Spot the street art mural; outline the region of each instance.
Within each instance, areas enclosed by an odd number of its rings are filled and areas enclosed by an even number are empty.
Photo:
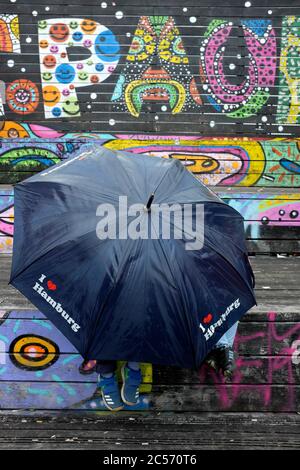
[[[0,53],[21,53],[20,44],[19,20],[18,15],[0,14]],[[6,102],[6,96],[5,83],[0,79],[0,117],[5,115],[3,104]]]
[[[266,253],[270,252],[274,253],[278,251],[278,240],[283,239],[285,248],[281,251],[290,253],[299,252],[300,226],[300,192],[289,194],[269,194],[265,192],[256,194],[230,192],[230,196],[221,190],[218,194],[222,199],[241,213],[244,218],[245,233],[249,252],[261,251]]]
[[[196,7],[180,7],[156,10],[147,4],[134,7],[118,6],[117,2],[100,2],[84,10],[74,1],[72,16],[62,16],[61,5],[41,1],[29,8],[30,3],[7,2],[0,12],[0,43],[1,65],[0,98],[0,186],[0,218],[0,255],[12,254],[14,226],[14,192],[8,186],[74,155],[90,140],[114,150],[127,150],[133,154],[146,153],[151,157],[178,158],[200,181],[213,187],[220,197],[244,216],[248,249],[255,253],[300,253],[300,140],[299,132],[300,16],[285,15],[285,8],[270,9],[263,0],[254,14],[252,8],[232,8],[228,15],[211,3],[205,14]],[[100,397],[94,394],[97,377],[92,367],[82,366],[82,358],[48,320],[38,311],[0,310],[0,409],[75,409],[102,412],[103,404]],[[201,403],[212,410],[297,411],[300,353],[300,326],[296,320],[286,322],[281,313],[269,312],[265,321],[246,321],[240,326],[235,347],[239,355],[232,385],[227,385],[221,376],[204,366],[199,373],[195,387],[203,393]],[[149,408],[153,369],[143,365],[144,388],[139,410]],[[153,388],[154,402],[161,389],[158,372]]]
[[[278,123],[287,124],[285,123],[291,124],[300,123],[299,110],[300,112],[299,102],[300,90],[299,92],[300,76],[300,65],[299,61],[300,49],[300,17],[293,16],[289,16],[282,19],[282,29],[281,50],[279,70],[279,84],[278,107],[277,119]]]
[[[93,20],[76,18],[64,19],[57,18],[49,20],[42,20],[38,22],[39,32],[39,41],[43,99],[46,118],[71,117],[80,116],[80,109],[76,89],[100,83],[105,80],[115,69],[120,57],[119,51],[120,47],[118,42],[111,30]],[[90,51],[90,57],[84,60],[78,60],[70,62],[67,51],[67,47],[82,46]]]
[[[286,325],[281,322],[276,322],[278,314],[273,311],[268,313],[266,325],[257,326],[257,330],[245,335],[237,333],[234,345],[235,352],[241,354],[237,360],[232,382],[233,386],[227,386],[223,377],[205,365],[199,372],[200,383],[214,383],[219,405],[222,410],[231,410],[240,401],[243,396],[251,400],[255,407],[280,412],[296,411],[298,407],[298,396],[295,385],[299,383],[299,371],[298,367],[300,326],[298,322]],[[261,371],[264,378],[257,383],[249,383],[247,377],[261,377]],[[281,384],[283,389],[279,396],[276,392],[275,384]],[[252,352],[250,357],[241,355],[243,351]],[[266,357],[258,354],[262,349]]]
[[[104,410],[101,398],[95,392],[97,377],[96,373],[84,374],[80,373],[81,357],[60,332],[38,311],[23,310],[11,311],[0,310],[0,396],[2,409],[50,410],[65,409],[85,410],[99,412]],[[226,383],[223,377],[205,365],[198,371],[198,378],[189,379],[189,384],[202,385],[203,402],[207,410],[238,410],[247,407],[257,409],[261,408],[271,411],[289,412],[298,410],[296,385],[299,381],[299,369],[298,365],[300,336],[300,322],[284,323],[275,312],[269,312],[265,322],[254,322],[252,327],[248,321],[240,324],[235,343],[235,351],[239,355],[231,384]],[[143,380],[141,400],[135,411],[149,409],[152,401],[159,404],[160,391],[158,387],[163,380],[156,376],[156,385],[152,386],[152,367],[143,363]],[[188,380],[190,371],[182,371],[182,380]]]
[[[52,8],[53,12],[50,16],[33,10],[33,23],[23,22],[22,5],[14,5],[19,14],[0,13],[0,54],[8,54],[2,65],[3,74],[0,113],[9,121],[18,116],[29,116],[45,121],[49,119],[59,128],[61,123],[75,122],[78,130],[85,128],[84,124],[90,120],[99,122],[102,131],[127,132],[128,124],[141,123],[147,131],[155,131],[160,126],[172,123],[182,127],[184,134],[188,130],[209,135],[216,131],[221,135],[230,132],[230,123],[239,124],[239,133],[251,135],[259,133],[263,136],[297,134],[299,108],[298,101],[300,16],[272,16],[256,18],[249,17],[203,17],[162,15],[142,16],[126,15],[126,7],[123,12],[113,3],[110,7],[103,1],[98,7],[96,17],[83,16],[63,17],[54,14],[58,7]],[[16,67],[15,54],[21,55],[25,67]],[[24,38],[20,44],[19,23],[22,24]],[[33,39],[38,42],[37,51]],[[30,63],[25,63],[30,56]]]
[[[2,361],[0,365],[0,394],[1,408],[17,409],[21,408],[52,409],[79,408],[105,410],[101,397],[94,396],[97,380],[97,373],[83,374],[79,371],[83,359],[74,348],[52,323],[47,320],[41,312],[24,310],[3,311],[0,320],[0,340],[5,349],[1,352]],[[152,373],[152,368],[150,364],[142,364],[143,383],[141,391],[142,393],[139,404],[133,409],[139,410],[149,408],[149,398],[147,394],[151,391]]]
[[[152,156],[178,159],[205,184],[227,186],[294,187],[300,185],[300,139],[287,139],[222,138],[196,137],[180,135],[175,136],[110,134],[82,132],[72,132],[66,133],[35,124],[19,124],[8,120],[0,131],[0,160],[0,183],[14,183],[37,171],[40,171],[70,156],[89,140],[97,140],[98,144],[114,150],[125,150],[134,153],[146,153]]]
[[[226,42],[232,31],[233,23],[227,20],[218,19],[212,21],[205,33],[205,39],[200,49],[200,74],[203,84],[203,89],[207,94],[207,99],[218,113],[220,112],[231,118],[245,118],[257,114],[270,97],[270,87],[274,87],[276,74],[276,35],[270,20],[242,19],[241,24],[244,33],[248,56],[247,74],[239,84],[232,83],[226,75],[224,68],[224,56],[226,56]],[[234,70],[236,66],[233,62],[228,68]]]
[[[19,19],[18,15],[0,14],[0,53],[21,53],[20,44]]]
[[[117,150],[126,150],[134,153],[146,153],[154,157],[177,158],[204,183],[218,187],[218,195],[242,214],[245,220],[245,231],[251,251],[256,251],[258,244],[263,244],[267,251],[275,251],[272,240],[277,238],[290,239],[288,251],[299,251],[300,216],[300,192],[267,194],[266,190],[270,187],[299,186],[299,150],[297,141],[268,140],[254,141],[247,139],[199,139],[186,136],[135,136],[99,134],[93,133],[93,139],[101,145]],[[4,139],[0,148],[0,169],[6,181],[15,182],[23,178],[57,163],[79,151],[82,146],[90,139],[90,134],[64,134],[61,138],[45,139],[22,139],[17,141],[13,139]],[[12,253],[13,236],[13,189],[3,189],[0,193],[0,253]],[[249,187],[253,185],[262,186],[265,191],[256,193],[238,192],[238,187]],[[23,130],[29,135],[43,131],[43,127],[34,128],[27,125]],[[226,192],[226,188],[236,187],[236,191]]]
[[[161,111],[170,108],[172,115],[187,110],[191,111],[197,109],[197,105],[202,103],[196,84],[189,67],[189,60],[185,50],[181,36],[173,18],[168,16],[141,17],[126,58],[127,62],[120,75],[111,99],[114,104],[114,111],[126,111],[135,117],[139,116],[144,103],[156,101],[161,102]]]

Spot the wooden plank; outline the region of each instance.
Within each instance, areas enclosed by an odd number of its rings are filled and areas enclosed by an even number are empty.
[[[192,394],[198,387],[205,395],[217,397],[223,408],[251,410],[261,411],[266,409],[279,410],[278,402],[284,394],[289,398],[287,411],[294,410],[300,381],[299,362],[300,328],[299,322],[276,321],[275,313],[269,313],[267,322],[254,322],[249,320],[240,324],[235,346],[240,355],[235,372],[232,385],[225,385],[223,377],[204,366],[199,372],[169,368],[155,367],[155,377],[146,381],[153,384],[153,406],[160,406],[160,392],[171,389],[175,400],[184,392],[184,386],[191,386]],[[0,396],[2,409],[60,409],[65,408],[90,410],[96,407],[103,410],[103,404],[92,397],[96,384],[96,374],[82,375],[77,371],[82,359],[57,329],[38,312],[34,321],[26,317],[26,311],[14,312],[14,320],[2,310],[2,323],[0,328],[1,340],[5,350],[2,349],[0,373]],[[49,355],[36,362],[33,352],[26,356],[26,364],[22,355],[15,353],[10,345],[21,337],[30,339],[35,336],[35,344],[41,336],[44,342],[50,341],[59,349],[54,357]],[[215,410],[216,400],[207,405],[209,410]],[[252,408],[248,408],[247,400],[251,401]],[[275,397],[274,402],[267,397]]]
[[[298,355],[284,355],[239,355],[236,364],[236,369],[230,383],[236,385],[258,384],[281,385],[291,385],[295,384],[300,385],[300,372],[298,362]],[[150,377],[148,384],[167,385],[185,385],[207,384],[211,385],[224,384],[224,379],[222,375],[216,372],[204,364],[198,371],[187,369],[181,369],[176,367],[158,366],[154,366],[153,371],[153,378]],[[61,353],[55,356],[55,360],[63,359],[59,362],[60,366],[60,371],[59,375],[55,375],[55,380],[58,384],[73,382],[90,385],[93,391],[92,384],[95,389],[98,378],[96,372],[86,375],[80,374],[78,369],[82,362],[82,357],[77,353]],[[17,383],[30,380],[38,390],[40,382],[46,385],[52,381],[55,370],[49,370],[50,374],[36,374],[39,370],[38,366],[35,371],[22,370],[15,366],[11,366],[10,362],[13,356],[6,354],[2,354],[2,363],[0,367],[0,382],[8,382],[13,381]],[[14,363],[18,355],[13,355]]]
[[[299,412],[300,385],[245,384],[229,385],[222,384],[214,385],[160,385],[154,384],[151,394],[151,406],[154,411],[183,412],[189,411],[202,412],[229,411],[236,412],[244,411],[251,412]],[[91,396],[94,388],[89,383],[89,387],[79,383],[58,383],[52,382],[48,384],[40,383],[37,387],[35,382],[0,382],[0,391],[1,407],[3,411],[16,409],[25,410],[57,410],[61,409],[93,411],[97,409],[104,410],[103,404],[100,398]],[[149,405],[149,398],[145,397],[146,402],[141,404]],[[77,401],[83,396],[83,400]]]
[[[248,449],[296,449],[299,442],[299,435],[277,434],[270,425],[268,430],[271,435],[267,438],[263,433],[258,431],[257,435],[240,432],[232,429],[225,433],[222,428],[215,432],[193,429],[188,432],[180,429],[173,430],[169,428],[152,430],[140,426],[130,430],[112,431],[108,429],[104,431],[100,429],[95,432],[85,434],[78,429],[72,431],[71,426],[66,430],[57,433],[46,431],[35,432],[32,436],[32,431],[21,433],[20,430],[14,434],[8,431],[7,435],[0,436],[0,444],[7,447],[12,445],[28,447],[35,449],[61,449],[82,449],[89,448],[94,450],[99,449],[119,450],[140,449],[146,450],[155,449],[169,450],[172,456],[172,450],[209,449],[213,450],[226,448],[237,449],[241,448]]]
[[[300,340],[300,321],[291,323],[286,321],[276,323],[276,314],[270,313],[268,322],[240,322],[238,330],[238,335],[236,339],[236,347],[240,354],[245,355],[286,355],[291,356],[294,352],[292,345],[293,341]],[[1,338],[4,343],[9,346],[16,337],[21,337],[24,335],[29,338],[34,334],[43,337],[49,338],[59,346],[59,350],[61,354],[74,354],[75,349],[54,326],[52,322],[41,319],[31,320],[27,319],[23,320],[19,319],[12,320],[8,317],[1,323]],[[17,355],[16,360],[21,358]],[[5,348],[6,352],[10,351]]]

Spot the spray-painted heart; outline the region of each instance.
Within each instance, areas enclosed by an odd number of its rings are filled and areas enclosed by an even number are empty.
[[[210,313],[203,318],[203,323],[206,324],[210,323],[213,317],[211,313]]]
[[[51,290],[56,290],[57,288],[56,284],[54,283],[50,280],[48,280],[47,283],[48,288]]]

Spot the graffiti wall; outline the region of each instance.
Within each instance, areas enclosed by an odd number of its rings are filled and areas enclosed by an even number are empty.
[[[249,252],[299,252],[300,216],[300,193],[294,190],[299,186],[300,179],[299,148],[299,139],[287,139],[275,138],[271,139],[198,137],[179,135],[175,136],[162,136],[92,133],[60,133],[50,128],[31,124],[19,125],[15,122],[6,122],[6,129],[2,129],[3,140],[0,144],[0,183],[15,183],[33,174],[59,162],[77,152],[91,139],[110,149],[131,151],[133,154],[144,153],[154,156],[179,159],[200,181],[213,187],[223,199],[239,211],[245,217],[245,226]],[[9,254],[12,250],[13,230],[13,189],[2,189],[0,196],[0,252]],[[18,138],[10,139],[6,137],[13,130],[18,134]],[[231,190],[230,196],[226,191]]]
[[[49,3],[44,0],[35,1],[30,8],[25,0],[8,1],[0,13],[0,52],[1,56],[0,107],[0,185],[13,184],[69,156],[91,138],[110,148],[178,159],[204,183],[215,187],[216,192],[234,186],[235,196],[227,201],[243,212],[249,240],[255,238],[257,242],[248,244],[251,251],[298,251],[299,195],[297,191],[300,173],[299,152],[299,61],[300,15],[294,7],[283,0],[270,7],[270,2],[263,0],[259,3],[231,0],[222,14],[220,0],[195,2],[183,7],[177,0],[166,0],[162,5],[153,0],[140,5],[137,0],[108,2],[88,0],[83,17],[81,0],[74,0],[71,10],[62,9],[58,0]],[[0,189],[1,213],[0,252],[11,252],[13,224],[13,198]],[[236,189],[250,187],[248,199],[243,192],[241,201]],[[265,187],[265,204],[254,196]],[[269,237],[270,243],[263,241]]]
[[[298,101],[300,17],[296,9],[285,2],[271,9],[268,1],[254,2],[230,1],[224,15],[220,15],[219,1],[192,2],[189,7],[182,7],[177,0],[168,0],[156,10],[155,2],[148,1],[142,6],[135,0],[129,4],[125,1],[105,2],[88,0],[83,17],[81,1],[74,0],[70,14],[63,14],[58,0],[50,4],[42,0],[31,5],[23,0],[15,0],[2,5],[0,15],[1,91],[1,113],[3,120],[18,120],[52,124],[58,130],[121,132],[136,131],[169,133],[172,126],[172,132],[212,135],[297,136],[299,121]]]
[[[0,401],[0,409],[33,408],[42,409],[49,408],[53,409],[84,408],[88,410],[94,407],[101,411],[105,409],[101,397],[95,396],[97,373],[93,370],[88,374],[80,367],[83,361],[77,351],[43,314],[37,311],[19,310],[12,311],[0,310]],[[149,399],[147,394],[151,390],[152,376],[151,364],[142,364],[142,370],[143,374],[142,397],[136,409],[145,409],[149,407]]]
[[[143,380],[141,400],[135,411],[145,410],[152,406],[165,411],[179,411],[192,406],[193,410],[206,411],[227,411],[252,410],[286,412],[299,411],[300,347],[300,328],[297,316],[291,316],[287,322],[282,313],[268,312],[264,318],[256,318],[256,322],[251,323],[246,319],[240,323],[234,351],[239,355],[231,384],[226,383],[223,376],[205,365],[198,371],[164,367],[154,369],[154,376],[150,365],[143,364]],[[101,398],[95,394],[97,375],[93,370],[88,374],[81,372],[82,358],[73,347],[51,323],[39,311],[19,310],[0,310],[0,394],[2,410],[22,409],[27,410],[78,410],[105,412]],[[188,388],[183,391],[184,384],[188,384]]]
[[[133,155],[146,152],[150,157],[177,158],[202,182],[208,185],[244,216],[248,252],[252,254],[288,254],[293,261],[300,252],[300,12],[295,2],[280,0],[191,0],[186,4],[178,0],[113,0],[72,0],[71,5],[59,0],[8,0],[0,5],[0,260],[12,254],[14,227],[14,197],[12,185],[79,152],[89,140],[111,149],[129,151]],[[153,379],[149,367],[143,370],[145,384],[151,384],[154,407],[169,411],[183,409],[205,411],[210,410],[299,411],[299,357],[300,345],[299,316],[289,300],[285,308],[280,312],[268,311],[240,323],[236,347],[239,357],[232,385],[227,385],[219,375],[204,367],[196,375],[183,371],[155,369]],[[80,368],[82,359],[40,312],[4,308],[0,313],[0,402],[3,409],[102,409],[101,399],[94,395],[96,373],[84,374]],[[149,397],[145,395],[141,408],[149,408]],[[297,291],[295,283],[292,299]]]

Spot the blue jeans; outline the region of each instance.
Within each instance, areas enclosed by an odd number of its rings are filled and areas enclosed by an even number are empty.
[[[238,326],[238,322],[237,322],[220,338],[215,347],[218,348],[226,346],[228,347],[232,347],[233,345],[237,330]]]

